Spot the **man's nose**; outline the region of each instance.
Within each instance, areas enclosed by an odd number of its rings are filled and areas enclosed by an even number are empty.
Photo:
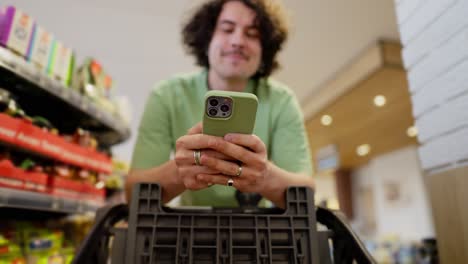
[[[237,30],[232,34],[231,39],[231,45],[237,47],[242,47],[244,46],[246,41],[246,37],[242,30]]]

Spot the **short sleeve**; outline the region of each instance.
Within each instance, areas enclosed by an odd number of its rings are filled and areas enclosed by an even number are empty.
[[[152,91],[146,103],[138,131],[135,147],[133,153],[131,165],[133,169],[146,169],[161,165],[162,164],[169,160],[171,148],[172,136],[170,122],[170,110],[166,104],[167,102],[161,90],[165,83],[160,83]]]
[[[294,96],[290,95],[286,97],[283,97],[280,104],[274,107],[279,107],[277,110],[278,116],[273,128],[271,146],[270,159],[274,164],[283,169],[290,172],[300,173],[304,173],[308,175],[312,175],[312,164],[309,145],[306,131],[305,129],[303,116],[297,100]]]

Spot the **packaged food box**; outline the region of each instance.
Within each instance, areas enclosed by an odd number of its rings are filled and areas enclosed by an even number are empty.
[[[12,6],[6,6],[0,9],[0,45],[8,48],[18,54],[25,57],[28,55],[33,33],[35,27],[35,23],[33,19],[25,13]]]
[[[72,75],[74,68],[74,53],[71,49],[67,47],[62,43],[60,41],[54,40],[52,55],[48,68],[49,75],[53,78],[61,82],[68,87],[70,84]]]
[[[30,61],[41,70],[46,71],[51,57],[53,45],[53,40],[54,38],[52,34],[47,31],[42,27],[37,24],[33,34],[31,45],[28,56],[28,60]]]

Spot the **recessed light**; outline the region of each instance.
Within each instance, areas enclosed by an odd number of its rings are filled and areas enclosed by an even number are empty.
[[[322,125],[327,126],[331,125],[333,121],[333,118],[329,115],[324,115],[321,117],[321,121]]]
[[[356,151],[357,155],[361,156],[365,156],[369,154],[371,149],[370,145],[368,144],[364,144],[359,146],[356,148]]]
[[[416,137],[418,135],[418,131],[417,127],[413,126],[412,126],[408,128],[406,132],[409,137]]]
[[[379,95],[375,96],[373,101],[374,101],[375,106],[380,107],[384,106],[386,103],[386,97],[382,95]]]

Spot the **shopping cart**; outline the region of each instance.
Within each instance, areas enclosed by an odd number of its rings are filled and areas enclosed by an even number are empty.
[[[79,249],[73,263],[97,263],[128,264],[179,263],[183,264],[196,263],[293,263],[297,264],[362,263],[375,263],[359,239],[338,213],[321,207],[315,208],[312,189],[304,187],[289,187],[286,193],[286,209],[241,207],[237,208],[218,208],[202,209],[198,208],[180,209],[164,207],[161,198],[161,187],[157,184],[142,183],[135,186],[130,207],[123,204],[103,208],[98,211],[95,224]],[[120,220],[128,220],[127,228],[114,226]]]

